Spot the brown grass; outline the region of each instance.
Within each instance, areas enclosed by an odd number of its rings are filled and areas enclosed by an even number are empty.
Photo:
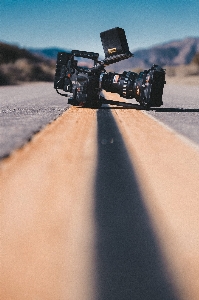
[[[35,62],[33,62],[25,58],[23,58],[16,60],[13,64],[12,62],[5,64],[0,65],[0,85],[5,85],[18,84],[23,82],[40,81],[53,81],[54,77],[55,69],[55,63],[51,61]]]
[[[192,63],[188,65],[170,66],[166,66],[165,69],[166,67],[167,76],[171,77],[175,76],[180,77],[197,76],[199,75],[199,65]]]
[[[24,82],[37,81],[53,81],[54,77],[55,67],[55,62],[52,60],[46,59],[40,56],[33,54],[25,49],[22,49],[15,45],[11,45],[0,42],[0,85],[4,85],[17,84]]]

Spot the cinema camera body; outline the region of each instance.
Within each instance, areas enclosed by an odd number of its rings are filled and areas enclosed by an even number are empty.
[[[149,108],[152,107],[158,107],[162,105],[163,88],[165,83],[165,70],[159,66],[154,64],[150,69],[139,73],[125,71],[121,74],[109,72],[105,71],[105,67],[133,56],[129,49],[124,29],[118,27],[102,32],[100,35],[105,55],[105,59],[101,61],[98,60],[99,56],[98,53],[75,50],[68,52],[59,52],[57,56],[56,70],[54,83],[54,87],[59,95],[68,97],[68,93],[72,93],[72,97],[67,100],[69,104],[86,107],[97,108],[101,107],[102,103],[107,103],[101,92],[103,90],[114,93],[118,93],[121,97],[129,99],[135,98],[139,102],[141,106]],[[81,58],[91,60],[94,65],[91,67],[81,65]],[[62,89],[65,93],[58,91]]]

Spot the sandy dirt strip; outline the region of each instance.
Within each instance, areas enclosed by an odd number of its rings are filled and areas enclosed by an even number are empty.
[[[115,111],[114,116],[121,131],[130,156],[138,175],[140,185],[145,196],[145,204],[150,215],[157,237],[169,271],[182,299],[199,299],[199,191],[198,187],[199,177],[199,151],[192,149],[189,145],[178,139],[173,132],[167,131],[162,127],[157,125],[155,121],[147,117],[141,112],[137,112]]]
[[[0,223],[1,233],[0,256],[1,267],[0,274],[0,287],[2,300],[14,299],[19,300],[32,299],[58,299],[92,299],[94,280],[94,275],[92,271],[93,261],[93,208],[93,184],[96,160],[96,125],[96,111],[70,109],[67,113],[34,137],[32,141],[22,149],[14,153],[13,156],[1,163],[0,172],[0,206],[1,214]]]
[[[25,146],[0,163],[0,226],[1,230],[0,259],[1,264],[0,279],[1,299],[23,300],[27,299],[58,300],[96,299],[95,249],[96,243],[94,211],[95,185],[98,149],[97,130],[97,110],[81,109],[73,107],[39,133]],[[141,111],[113,107],[100,110],[112,115],[120,131],[132,165],[135,171],[146,209],[148,213],[170,278],[177,292],[177,299],[199,299],[199,191],[198,187],[199,177],[199,151],[190,144],[180,138],[174,133]],[[107,140],[103,139],[101,144],[106,144]],[[112,138],[109,143],[115,143]]]
[[[199,177],[199,148],[184,138],[179,136],[173,131],[159,123],[154,119],[147,116],[144,112],[127,109],[115,109],[113,114],[122,135],[133,165],[136,169],[138,178],[142,191],[144,194],[145,204],[149,213],[157,235],[162,252],[166,260],[167,267],[174,281],[181,299],[199,299],[199,191],[198,187]],[[106,93],[106,99],[113,98],[112,93]],[[119,102],[124,100],[118,96],[114,95]]]

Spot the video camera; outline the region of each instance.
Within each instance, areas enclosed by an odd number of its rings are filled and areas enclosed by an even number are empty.
[[[100,35],[105,55],[105,59],[101,61],[98,60],[99,56],[98,53],[75,50],[68,52],[59,52],[57,56],[56,72],[55,74],[54,87],[59,95],[68,97],[70,95],[58,92],[59,88],[67,93],[72,93],[72,97],[67,100],[69,104],[81,106],[85,107],[98,108],[106,101],[102,95],[101,91],[104,90],[108,92],[117,93],[124,98],[130,99],[134,98],[144,107],[158,107],[162,105],[163,88],[165,83],[165,70],[159,66],[154,64],[150,69],[139,73],[129,71],[125,71],[121,74],[111,72],[107,73],[105,67],[111,64],[115,63],[133,56],[129,49],[124,29],[118,27],[102,32]],[[82,58],[87,59],[92,62],[92,66],[88,65],[86,66],[81,62]]]

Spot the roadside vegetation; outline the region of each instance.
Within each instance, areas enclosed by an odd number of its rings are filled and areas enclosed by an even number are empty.
[[[166,70],[166,72],[167,76],[172,77],[184,77],[199,76],[199,53],[196,53],[192,60],[190,64],[186,65],[172,66],[165,66]]]
[[[55,60],[46,59],[40,56],[35,55],[28,51],[24,49],[22,49],[17,46],[4,43],[0,42],[0,85],[10,85],[19,84],[24,82],[39,81],[53,81],[54,77],[55,69]]]

